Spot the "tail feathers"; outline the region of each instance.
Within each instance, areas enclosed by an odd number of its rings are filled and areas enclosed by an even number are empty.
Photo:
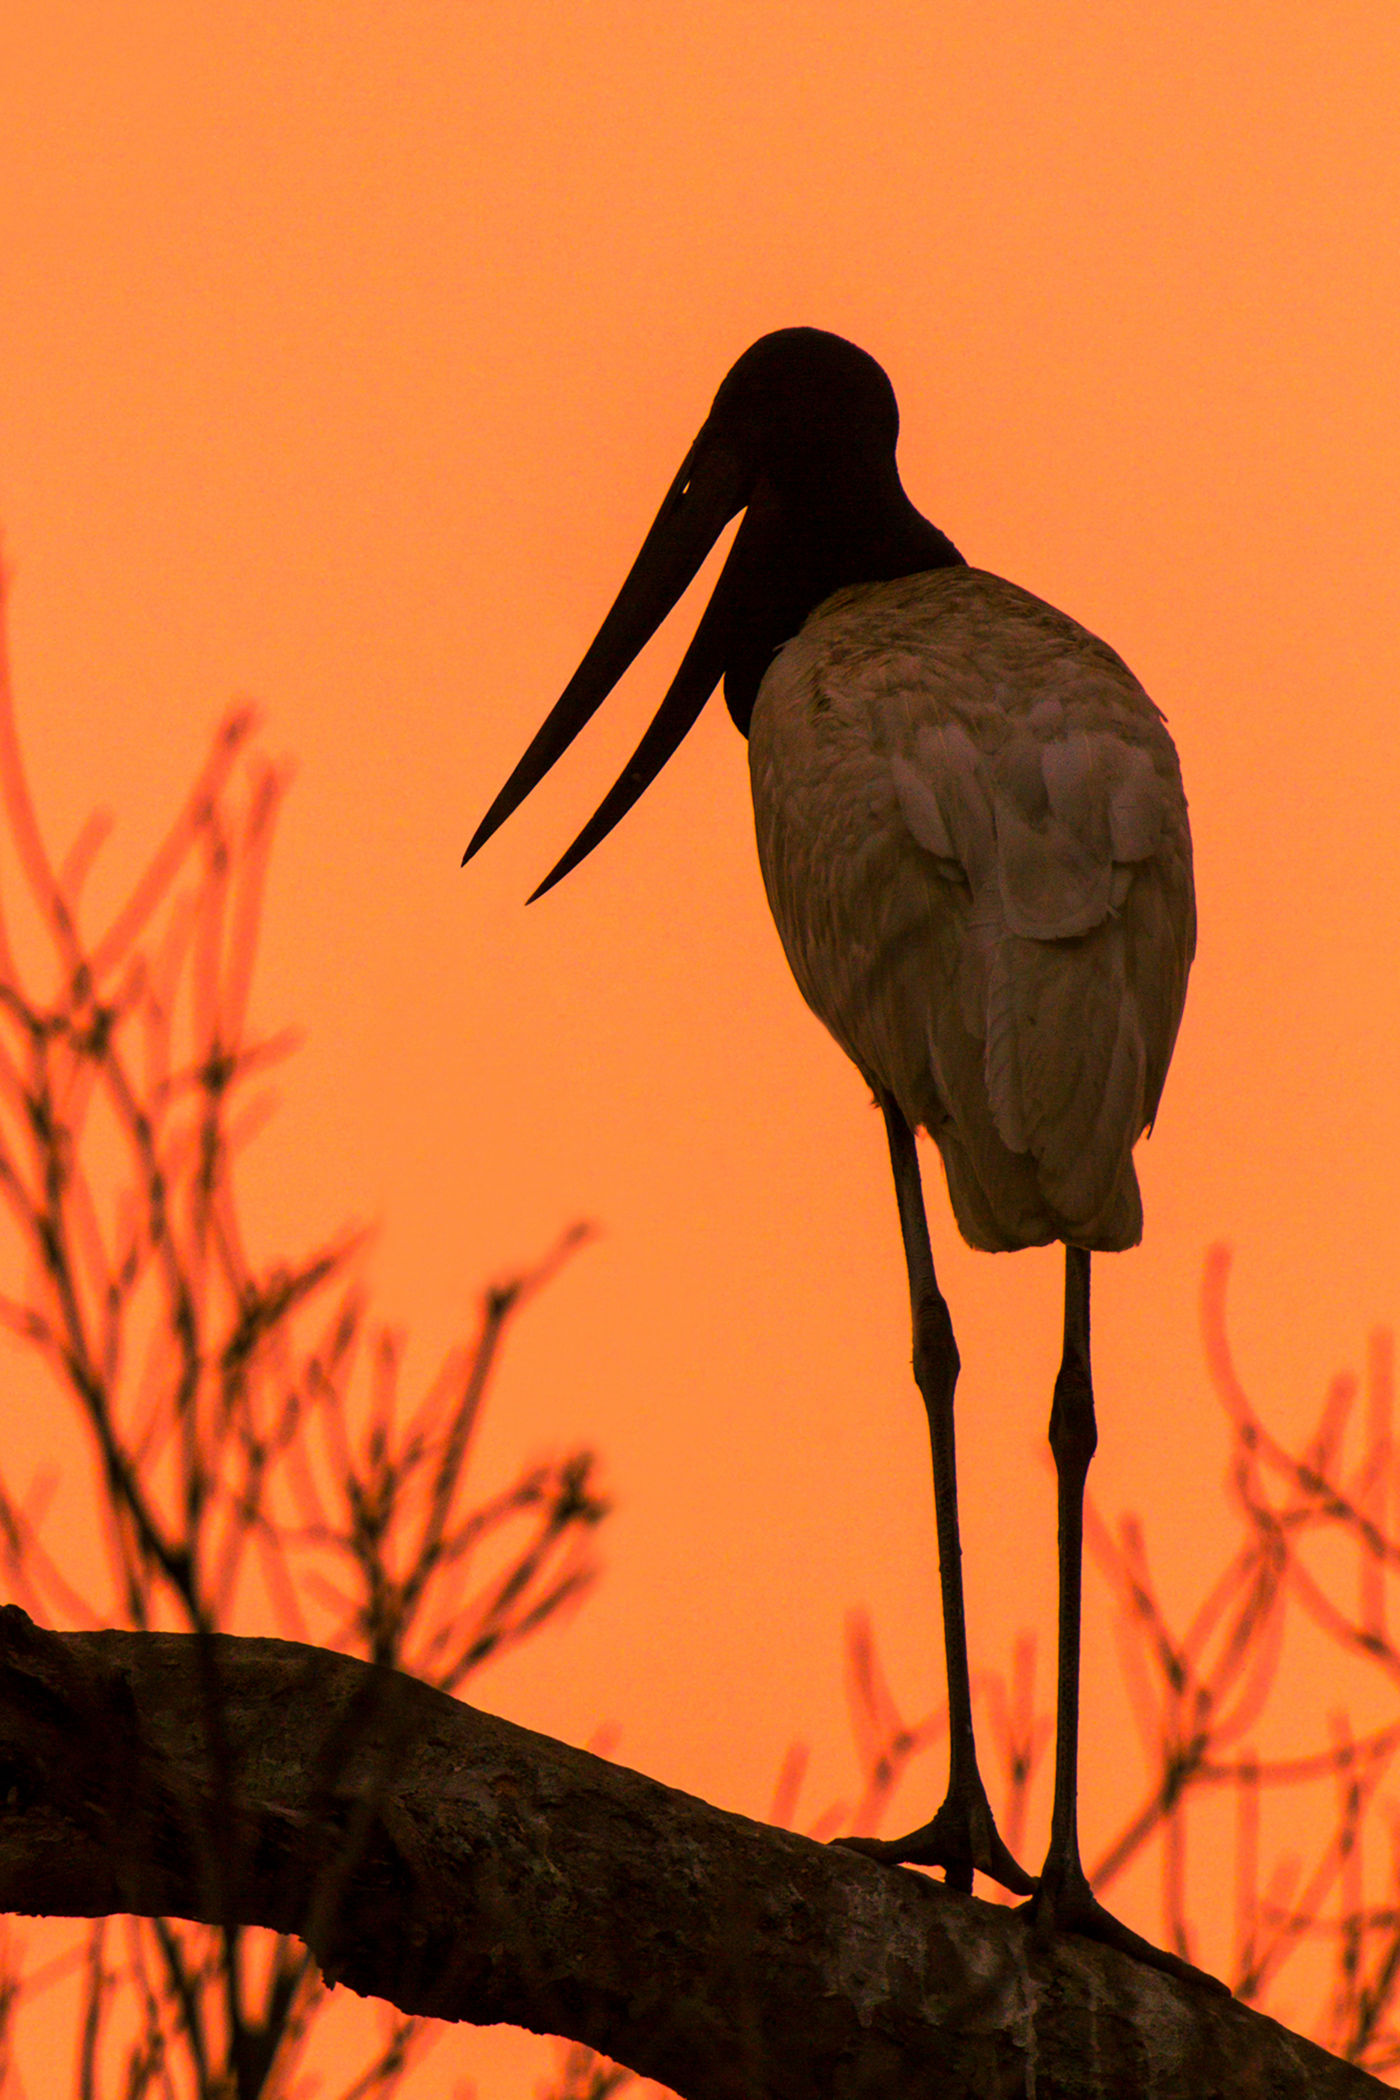
[[[1030,1155],[1009,1153],[998,1139],[994,1158],[982,1147],[978,1158],[958,1127],[946,1122],[933,1132],[942,1158],[954,1215],[961,1235],[972,1247],[991,1252],[1011,1251],[1060,1241],[1098,1251],[1121,1251],[1139,1244],[1143,1234],[1143,1214],[1139,1180],[1131,1158],[1104,1208],[1094,1215],[1062,1213],[1048,1201]]]
[[[942,1150],[955,1212],[964,1235],[978,1247],[1009,1248],[1057,1240],[1097,1248],[1132,1246],[1141,1235],[1143,1213],[1131,1151],[1146,1122],[1147,1063],[1140,1014],[1127,977],[1120,928],[1112,921],[1085,937],[1044,941],[999,932],[983,951],[981,1026],[967,1031],[967,1050],[980,1056],[982,1085],[948,1084],[946,1032],[941,1057],[929,1057],[942,1101],[925,1119]]]

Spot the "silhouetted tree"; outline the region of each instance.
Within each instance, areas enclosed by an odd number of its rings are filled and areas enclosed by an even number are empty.
[[[401,1392],[399,1337],[370,1321],[350,1239],[268,1264],[248,1250],[238,1208],[236,1159],[270,1107],[256,1088],[290,1042],[249,1035],[248,1009],[264,883],[283,780],[248,752],[249,715],[231,717],[176,822],[128,894],[95,934],[83,929],[82,892],[103,828],[92,823],[59,869],[51,865],[29,796],[6,682],[0,689],[0,793],[31,920],[26,941],[0,919],[0,1197],[8,1222],[0,1320],[41,1358],[79,1416],[93,1468],[84,1514],[105,1549],[105,1578],[95,1593],[45,1526],[52,1476],[22,1495],[0,1474],[0,1559],[10,1596],[34,1614],[80,1627],[176,1628],[193,1642],[208,1792],[181,1820],[181,1847],[208,1896],[204,1924],[167,1917],[98,1919],[73,1957],[79,1977],[77,2091],[245,2100],[287,2091],[325,2002],[325,1985],[302,1939],[253,1929],[232,1914],[227,1853],[244,1777],[227,1728],[223,1632],[257,1624],[456,1692],[480,1666],[543,1629],[592,1579],[588,1539],[605,1512],[586,1451],[530,1468],[483,1500],[469,1476],[474,1436],[498,1356],[517,1312],[585,1235],[575,1229],[537,1270],[487,1291],[475,1337],[452,1352],[414,1405]],[[388,2093],[428,2039],[422,2022],[397,2012],[346,2094]],[[357,1854],[354,1835],[309,1882],[307,1920],[331,1909]],[[10,1937],[0,1994],[3,2071],[12,2076],[21,1951]],[[103,1794],[123,1781],[110,1720],[91,1717]],[[352,1723],[320,1776],[329,1797],[357,1746]],[[12,1801],[25,1791],[22,1755],[7,1764]]]
[[[45,1523],[53,1483],[0,1489],[0,1551],[14,1603],[0,1609],[0,1905],[93,1921],[78,1957],[77,2092],[251,2100],[294,2092],[329,1981],[381,1998],[386,2027],[344,2098],[392,2091],[425,2043],[424,2017],[514,2023],[569,2037],[558,2094],[601,2100],[637,2070],[689,2094],[804,2099],[901,2091],[1082,2093],[1360,2093],[1374,2081],[1245,2008],[1078,1940],[1038,1936],[1015,1911],[731,1815],[459,1704],[452,1696],[484,1661],[546,1626],[592,1577],[589,1540],[604,1512],[585,1452],[532,1468],[485,1501],[468,1492],[474,1431],[510,1321],[582,1236],[574,1231],[536,1271],[487,1293],[478,1330],[414,1404],[402,1398],[398,1342],[369,1321],[348,1241],[268,1264],[244,1244],[234,1162],[266,1109],[256,1090],[286,1043],[249,1034],[248,997],[280,780],[247,753],[247,718],[230,720],[181,815],[124,902],[93,931],[81,904],[99,829],[53,866],[30,803],[6,688],[0,695],[0,794],[33,925],[24,939],[0,922],[0,1194],[8,1219],[1,1320],[42,1358],[84,1425],[108,1576],[101,1594],[67,1564]],[[1093,1533],[1119,1597],[1150,1778],[1143,1802],[1097,1869],[1101,1886],[1152,1842],[1161,1848],[1167,1935],[1188,1952],[1184,1820],[1193,1797],[1230,1791],[1238,1803],[1237,1987],[1258,1999],[1303,1947],[1321,1938],[1336,1958],[1325,2032],[1355,2064],[1392,2065],[1400,1902],[1368,1885],[1362,1847],[1400,1728],[1350,1733],[1284,1761],[1251,1748],[1275,1677],[1285,1601],[1295,1600],[1349,1657],[1394,1678],[1384,1604],[1393,1567],[1389,1355],[1373,1345],[1364,1452],[1347,1474],[1340,1455],[1355,1384],[1338,1383],[1302,1460],[1275,1444],[1245,1400],[1223,1337],[1224,1260],[1207,1272],[1209,1361],[1236,1428],[1233,1486],[1245,1543],[1179,1638],[1154,1595],[1138,1527]],[[904,1723],[858,1617],[847,1657],[863,1792],[814,1828],[873,1830],[909,1764],[941,1734],[942,1717]],[[984,1688],[1008,1835],[1017,1839],[1048,1734],[1025,1641],[1005,1685]],[[1337,1808],[1312,1862],[1260,1885],[1260,1803],[1268,1790],[1328,1783]],[[35,1988],[12,1941],[0,1996],[1,2078],[14,2080],[13,2014]],[[778,1779],[774,1823],[796,1818],[804,1759],[795,1749]],[[1354,1562],[1358,1604],[1342,1608],[1326,1549],[1339,1541]],[[246,1624],[276,1625],[290,1640],[238,1636]]]

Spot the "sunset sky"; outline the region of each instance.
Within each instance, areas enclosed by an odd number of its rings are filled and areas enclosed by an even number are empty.
[[[267,748],[296,765],[272,886],[257,1015],[304,1031],[275,1123],[246,1166],[247,1209],[269,1258],[359,1219],[379,1227],[368,1269],[381,1313],[408,1328],[422,1373],[471,1321],[481,1284],[532,1260],[579,1216],[602,1232],[524,1318],[495,1394],[482,1462],[491,1478],[538,1451],[595,1445],[616,1499],[601,1587],[574,1622],[476,1686],[481,1704],[576,1743],[614,1722],[620,1759],[726,1806],[761,1816],[789,1740],[813,1744],[808,1816],[853,1782],[840,1672],[844,1612],[868,1605],[906,1712],[934,1704],[941,1670],[925,1423],[908,1371],[907,1301],[882,1131],[857,1074],[802,1005],[769,920],[756,867],[743,747],[719,701],[623,828],[545,903],[522,906],[631,751],[703,602],[693,595],[551,780],[466,872],[457,865],[474,825],[590,640],[725,369],[763,331],[806,322],[849,335],[885,363],[901,400],[905,486],[970,559],[1041,594],[1110,640],[1166,712],[1181,753],[1196,840],[1201,946],[1157,1133],[1140,1152],[1146,1243],[1096,1265],[1097,1503],[1141,1513],[1167,1596],[1184,1612],[1231,1537],[1220,1489],[1226,1435],[1205,1377],[1195,1309],[1205,1248],[1234,1244],[1233,1333],[1245,1378],[1284,1434],[1308,1421],[1327,1377],[1400,1313],[1400,795],[1397,392],[1400,16],[1390,3],[811,5],[333,3],[116,6],[13,0],[0,41],[0,483],[20,720],[42,815],[60,848],[95,804],[118,815],[98,893],[113,895],[177,800],[232,698],[258,700]],[[1053,1641],[1053,1485],[1043,1445],[1058,1344],[1059,1251],[987,1258],[958,1243],[935,1155],[925,1156],[934,1250],[961,1344],[960,1461],[973,1667],[1004,1670],[1023,1626]],[[1089,1584],[1083,1819],[1090,1853],[1133,1797],[1103,1591]],[[540,2056],[452,2044],[489,2100],[531,2092]],[[921,1821],[943,1776],[931,1767],[906,1806]],[[1156,1929],[1149,1881],[1132,1922]]]

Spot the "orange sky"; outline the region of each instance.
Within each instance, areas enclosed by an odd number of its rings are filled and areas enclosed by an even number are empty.
[[[0,510],[10,558],[20,719],[51,835],[64,842],[95,802],[118,812],[114,882],[184,787],[232,694],[261,699],[271,748],[298,761],[273,884],[259,1011],[307,1034],[247,1187],[269,1254],[355,1217],[380,1221],[373,1280],[426,1366],[468,1319],[481,1280],[533,1257],[579,1214],[605,1229],[519,1329],[488,1429],[492,1462],[582,1439],[601,1448],[617,1498],[605,1584],[571,1628],[481,1684],[501,1712],[576,1741],[612,1719],[627,1762],[756,1814],[793,1733],[815,1743],[814,1808],[851,1780],[839,1671],[843,1610],[867,1602],[908,1709],[932,1703],[939,1659],[924,1422],[908,1376],[903,1273],[879,1121],[789,979],[757,880],[742,747],[718,703],[626,826],[546,904],[521,907],[629,751],[680,643],[674,624],[567,762],[469,872],[456,866],[471,829],[589,639],[726,367],[757,333],[802,321],[848,333],[886,363],[903,404],[905,484],[971,559],[1041,593],[1114,642],[1168,714],[1184,763],[1197,844],[1202,946],[1158,1133],[1142,1155],[1147,1244],[1097,1266],[1098,1502],[1141,1509],[1170,1593],[1185,1603],[1218,1536],[1223,1432],[1203,1374],[1194,1304],[1206,1244],[1235,1243],[1234,1328],[1242,1368],[1286,1430],[1375,1323],[1399,1316],[1400,1045],[1395,386],[1400,20],[1390,4],[894,5],[368,4],[91,5],[13,0],[0,44]],[[1058,1257],[975,1257],[956,1242],[936,1166],[929,1176],[935,1250],[963,1349],[959,1428],[973,1661],[1004,1668],[1018,1628],[1052,1629],[1053,1489],[1041,1457],[1057,1344]],[[1108,1832],[1118,1762],[1086,1707],[1086,1843]],[[1101,1594],[1091,1587],[1089,1669],[1113,1675]],[[484,2089],[529,2092],[534,2060],[519,2056]]]

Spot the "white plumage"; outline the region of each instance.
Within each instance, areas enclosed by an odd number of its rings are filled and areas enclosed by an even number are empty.
[[[971,568],[951,568],[838,593],[815,611],[763,678],[750,727],[750,762],[760,866],[785,950],[803,995],[877,1093],[892,1093],[910,1126],[926,1128],[940,1147],[959,1229],[974,1246],[999,1251],[1059,1240],[1092,1249],[1123,1249],[1140,1239],[1143,1216],[1131,1148],[1154,1117],[1181,1014],[1195,935],[1190,841],[1178,759],[1159,712],[1114,651],[1075,622],[1009,582]]]

